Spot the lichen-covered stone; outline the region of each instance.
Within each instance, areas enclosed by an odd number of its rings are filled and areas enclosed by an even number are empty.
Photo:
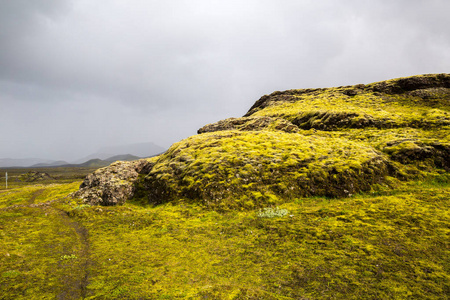
[[[97,170],[93,173],[87,176],[81,185],[79,190],[71,195],[75,198],[82,198],[85,203],[93,205],[101,205],[108,206],[122,204],[127,200],[133,197],[135,190],[135,181],[137,180],[140,173],[148,173],[153,165],[153,159],[142,159],[135,161],[117,161],[106,167]]]

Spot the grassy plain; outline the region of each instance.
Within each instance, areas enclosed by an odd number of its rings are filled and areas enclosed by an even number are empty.
[[[77,189],[81,181],[74,174],[80,170],[67,171],[67,177],[62,175],[52,182],[27,184],[0,191],[0,299],[447,299],[450,292],[450,244],[449,240],[450,200],[450,178],[447,174],[433,176],[420,181],[402,183],[396,188],[342,198],[310,197],[293,199],[278,207],[288,214],[267,214],[258,209],[215,211],[196,204],[179,202],[159,205],[143,205],[136,200],[117,207],[89,206],[66,196]]]

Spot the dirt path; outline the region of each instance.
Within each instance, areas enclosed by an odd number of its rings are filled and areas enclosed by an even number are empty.
[[[86,296],[89,277],[89,268],[92,263],[89,257],[90,250],[88,230],[79,223],[69,217],[65,211],[54,209],[57,214],[59,215],[60,219],[65,226],[72,228],[76,232],[78,245],[77,258],[70,264],[60,264],[63,269],[61,280],[61,289],[56,299],[66,300],[67,299],[84,299]]]

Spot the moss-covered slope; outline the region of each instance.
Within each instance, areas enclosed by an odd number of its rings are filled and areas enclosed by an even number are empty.
[[[339,138],[328,138],[298,134],[289,134],[277,131],[259,131],[253,132],[223,131],[216,133],[209,133],[191,137],[172,146],[170,150],[162,156],[145,179],[150,202],[155,203],[184,199],[199,201],[209,206],[230,207],[244,207],[251,208],[255,205],[275,204],[283,200],[304,196],[319,195],[336,197],[341,196],[348,196],[357,192],[370,189],[371,185],[383,182],[385,176],[395,173],[395,169],[384,156],[368,146]]]

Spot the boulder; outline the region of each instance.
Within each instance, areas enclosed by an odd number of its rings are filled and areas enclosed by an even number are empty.
[[[80,198],[86,203],[92,205],[101,205],[108,206],[122,204],[127,200],[133,197],[135,190],[135,184],[140,173],[148,173],[152,168],[154,159],[140,159],[142,160],[130,161],[117,161],[106,167],[97,170],[93,173],[88,175],[80,186],[79,190],[72,194],[73,197]]]

